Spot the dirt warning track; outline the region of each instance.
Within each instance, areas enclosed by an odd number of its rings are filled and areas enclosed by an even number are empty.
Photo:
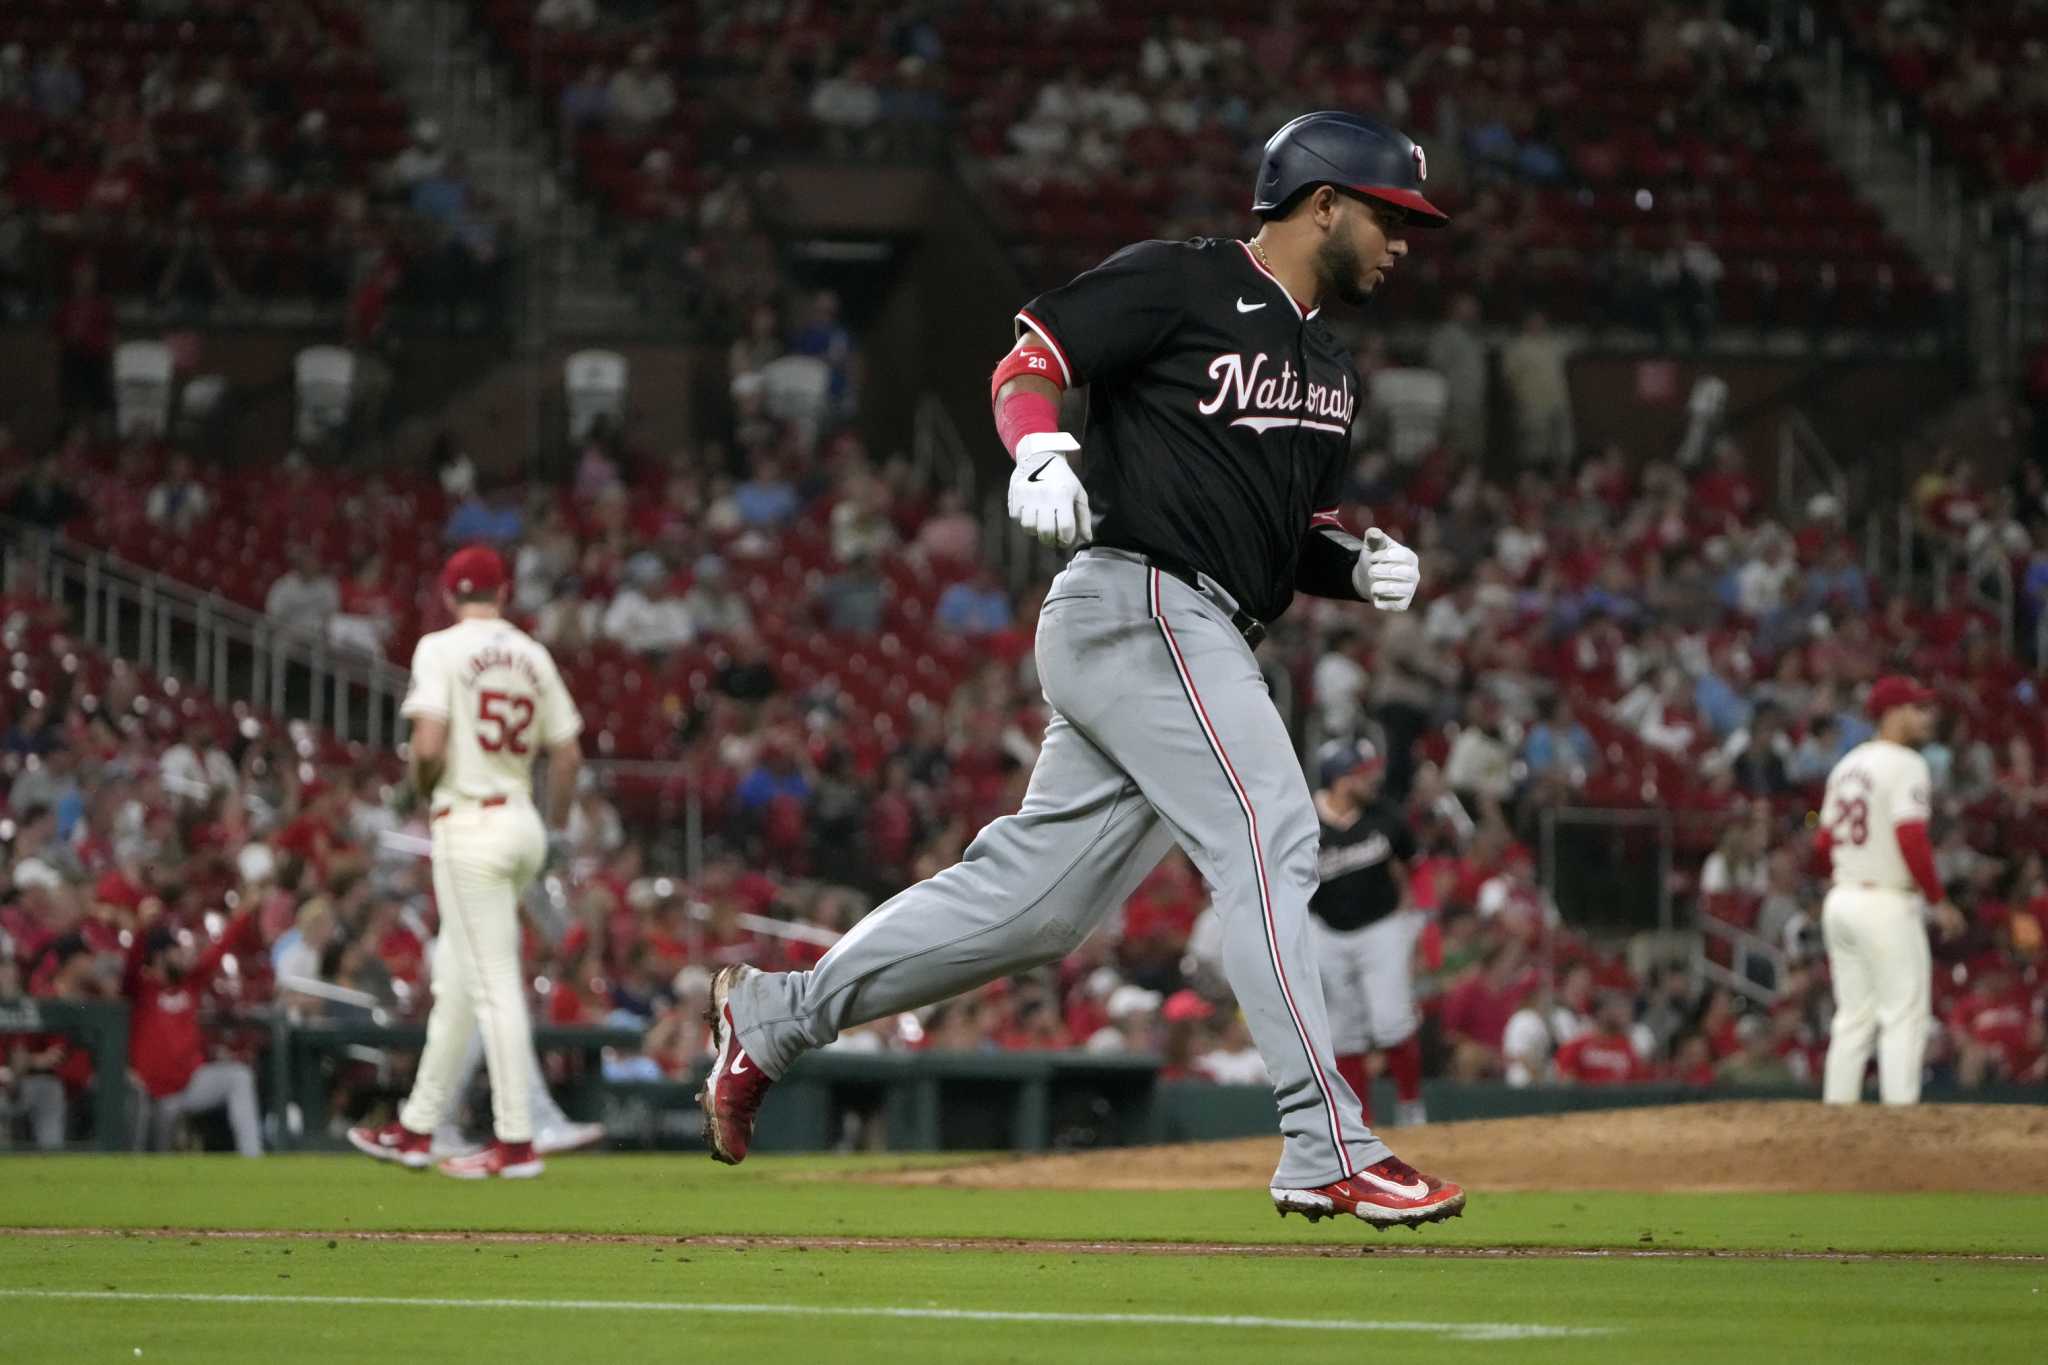
[[[1412,1165],[1457,1181],[1472,1191],[1777,1192],[1872,1193],[1933,1192],[2048,1193],[2048,1106],[1948,1105],[1893,1109],[1870,1105],[1832,1108],[1808,1101],[1707,1103],[1432,1125],[1390,1133],[1395,1149]],[[887,1183],[1009,1189],[1158,1190],[1261,1187],[1278,1161],[1278,1139],[1261,1139],[1017,1158],[967,1165],[838,1177]]]

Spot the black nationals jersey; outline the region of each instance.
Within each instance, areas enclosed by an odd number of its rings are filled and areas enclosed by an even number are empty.
[[[1354,823],[1344,828],[1322,821],[1318,869],[1321,884],[1311,900],[1311,911],[1333,930],[1346,931],[1362,928],[1398,910],[1402,894],[1394,865],[1412,860],[1417,850],[1416,841],[1399,807],[1379,799],[1363,809]]]
[[[1094,521],[1093,544],[1149,554],[1164,563],[1208,573],[1260,621],[1277,619],[1293,597],[1302,542],[1317,514],[1334,514],[1347,461],[1358,387],[1349,354],[1310,311],[1305,314],[1244,241],[1196,238],[1186,242],[1148,241],[1129,246],[1074,280],[1033,299],[1016,318],[1048,341],[1068,386],[1090,385],[1082,475]]]

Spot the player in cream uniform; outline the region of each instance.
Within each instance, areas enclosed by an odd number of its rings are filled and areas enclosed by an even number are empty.
[[[1936,873],[1928,827],[1931,792],[1931,771],[1918,749],[1934,732],[1933,693],[1907,677],[1889,676],[1873,684],[1865,708],[1878,727],[1876,737],[1854,748],[1837,763],[1828,780],[1816,837],[1817,853],[1832,869],[1832,885],[1823,904],[1822,923],[1836,1004],[1824,1074],[1823,1099],[1830,1104],[1854,1104],[1860,1099],[1865,1071],[1874,1043],[1878,1057],[1880,1096],[1885,1104],[1917,1103],[1931,1010],[1931,956],[1923,909],[1928,905],[1945,936],[1961,929],[1961,915],[1947,900]]]
[[[393,1124],[349,1131],[358,1150],[417,1169],[431,1162],[431,1134],[451,1110],[467,1073],[468,1049],[480,1029],[492,1093],[495,1142],[481,1152],[441,1162],[442,1172],[464,1178],[536,1176],[543,1166],[532,1149],[530,1026],[520,959],[519,896],[567,842],[562,834],[580,767],[580,718],[547,650],[502,617],[507,578],[501,556],[486,547],[467,547],[450,557],[440,583],[455,624],[419,640],[402,714],[411,721],[411,770],[414,787],[428,803],[435,893],[442,924],[432,1011],[412,1093]],[[546,826],[532,801],[532,764],[543,752],[549,758]]]

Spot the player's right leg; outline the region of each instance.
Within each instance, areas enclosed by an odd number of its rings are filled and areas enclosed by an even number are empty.
[[[1917,1104],[1920,1094],[1931,1011],[1931,951],[1918,904],[1907,896],[1893,896],[1894,902],[1865,927],[1873,948],[1870,954],[1871,987],[1878,1028],[1877,1052],[1880,1099],[1886,1105]]]
[[[769,973],[727,967],[713,981],[712,1013],[716,1058],[701,1099],[714,1156],[732,1163],[744,1158],[761,1092],[803,1052],[828,1044],[847,1027],[942,1000],[987,982],[1061,958],[1078,946],[1109,910],[1121,904],[1171,847],[1171,836],[1128,780],[1092,742],[1056,714],[1049,725],[1021,809],[981,830],[960,863],[902,892],[864,918],[808,972]]]
[[[531,806],[515,805],[451,813],[437,833],[434,855],[437,898],[443,918],[443,933],[454,933],[471,965],[470,998],[490,1075],[495,1143],[482,1153],[441,1163],[441,1172],[462,1178],[537,1176],[544,1167],[532,1148],[530,1085],[531,1024],[520,961],[519,893],[539,869],[545,850],[545,831]]]
[[[1873,973],[1862,931],[1872,892],[1850,888],[1836,888],[1828,892],[1823,904],[1822,927],[1835,1003],[1823,1079],[1823,1101],[1830,1104],[1855,1104],[1861,1099],[1863,1081],[1879,1025]]]

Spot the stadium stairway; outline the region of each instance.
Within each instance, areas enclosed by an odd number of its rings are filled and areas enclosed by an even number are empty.
[[[597,206],[567,191],[556,172],[552,130],[543,120],[541,107],[519,96],[473,25],[466,0],[397,0],[366,9],[367,28],[381,64],[415,111],[440,125],[444,146],[464,157],[472,183],[507,212],[533,273],[521,296],[520,331],[526,341],[560,330],[597,331],[632,319],[637,301],[618,286],[609,269],[610,253],[591,249],[598,235]]]
[[[2005,349],[1995,331],[2002,311],[1997,297],[2001,284],[1994,253],[1985,249],[1981,224],[1955,168],[1937,152],[1926,128],[1910,128],[1897,94],[1881,87],[1869,73],[1844,59],[1845,40],[1828,19],[1818,17],[1809,25],[1793,25],[1769,37],[1794,44],[1821,74],[1820,95],[1812,103],[1812,126],[1831,155],[1848,174],[1859,196],[1876,208],[1890,232],[1913,250],[1930,275],[1949,275],[1967,299],[1966,313],[1977,333],[1968,338],[1979,363],[1978,379],[1989,384],[2001,377]]]

